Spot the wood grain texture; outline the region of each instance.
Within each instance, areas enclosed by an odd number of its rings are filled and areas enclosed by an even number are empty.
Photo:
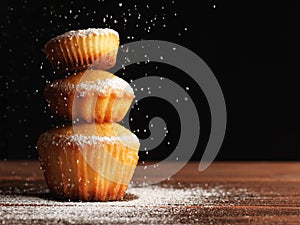
[[[1,161],[0,166],[0,223],[13,224],[97,224],[105,223],[118,224],[126,223],[135,224],[239,224],[300,224],[300,162],[215,162],[204,172],[198,172],[198,164],[193,162],[189,163],[170,179],[155,185],[139,187],[134,185],[130,188],[124,200],[117,202],[96,202],[92,203],[74,202],[64,202],[53,199],[47,188],[44,178],[37,161]],[[136,173],[134,177],[136,181],[143,179],[143,174]],[[164,170],[159,173],[153,176],[164,176]],[[170,162],[169,166],[170,170],[173,166]]]

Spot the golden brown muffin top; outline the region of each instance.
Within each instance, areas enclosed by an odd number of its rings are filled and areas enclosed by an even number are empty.
[[[58,144],[61,140],[65,143],[69,142],[74,143],[78,145],[95,145],[105,143],[109,143],[120,142],[130,148],[134,150],[139,150],[139,141],[135,134],[134,135],[131,131],[117,123],[105,123],[101,124],[93,123],[83,123],[81,124],[69,125],[57,128],[53,128],[46,132],[41,135],[38,142],[38,145]]]
[[[118,95],[122,95],[125,94],[131,96],[135,95],[133,91],[129,84],[124,80],[120,78],[109,72],[101,70],[87,70],[83,71],[77,72],[71,75],[61,79],[56,80],[46,86],[46,89],[50,89],[52,88],[57,89],[61,92],[71,92],[77,91],[78,93],[82,93],[87,94],[85,93],[109,95],[110,93],[114,93]]]
[[[112,29],[108,28],[87,28],[89,29],[84,29],[74,30],[68,31],[55,37],[54,37],[48,41],[45,45],[45,48],[50,42],[55,41],[59,41],[60,39],[67,38],[71,39],[71,38],[80,36],[85,37],[89,36],[114,35],[119,39],[119,33],[116,31]]]

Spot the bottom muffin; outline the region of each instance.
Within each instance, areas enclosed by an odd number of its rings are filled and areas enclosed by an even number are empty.
[[[45,178],[51,192],[57,197],[70,200],[93,201],[101,201],[120,200],[124,197],[138,161],[139,139],[127,129],[116,123],[105,123],[103,124],[85,124],[71,125],[58,128],[54,128],[40,135],[37,144],[38,151],[41,165],[44,171]]]

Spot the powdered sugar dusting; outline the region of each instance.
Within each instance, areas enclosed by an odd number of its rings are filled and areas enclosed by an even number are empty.
[[[108,28],[90,28],[86,29],[74,30],[66,32],[51,39],[52,40],[57,40],[61,38],[66,38],[64,37],[71,38],[77,36],[82,36],[84,37],[92,35],[104,35],[113,34],[117,36],[119,39],[119,35],[118,32],[112,29]]]
[[[60,91],[65,91],[70,92],[75,91],[81,94],[80,95],[80,96],[84,96],[88,93],[95,94],[95,93],[99,94],[108,95],[112,92],[117,94],[120,95],[124,93],[127,95],[132,95],[134,94],[133,90],[129,84],[124,80],[118,77],[114,77],[112,78],[108,78],[101,80],[100,79],[95,81],[83,81],[76,85],[71,83],[67,83],[62,81],[55,82],[50,85],[51,88],[56,88]]]
[[[15,221],[25,221],[25,224],[41,223],[46,220],[48,224],[98,224],[102,223],[117,224],[127,223],[130,224],[160,224],[164,223],[169,224],[179,224],[183,223],[181,214],[184,214],[185,224],[196,223],[203,212],[202,210],[208,210],[215,211],[209,208],[217,204],[226,205],[230,205],[235,196],[240,195],[246,198],[254,194],[244,189],[235,188],[231,189],[222,186],[204,187],[197,185],[195,186],[181,188],[169,186],[168,187],[158,186],[130,187],[127,192],[128,193],[123,201],[111,202],[63,202],[55,201],[46,197],[30,195],[31,196],[13,195],[1,195],[0,203],[1,207],[0,217],[3,221],[11,219]],[[195,206],[200,207],[198,210]]]
[[[79,134],[67,135],[49,135],[46,133],[41,137],[43,138],[41,143],[46,147],[50,145],[60,146],[64,146],[66,145],[68,146],[76,144],[78,146],[83,147],[87,145],[92,146],[100,146],[104,144],[112,144],[118,142],[120,142],[124,144],[129,146],[133,146],[134,144],[139,143],[139,141],[137,137],[133,134],[120,136],[105,136],[99,137],[101,136],[93,135],[87,136]]]

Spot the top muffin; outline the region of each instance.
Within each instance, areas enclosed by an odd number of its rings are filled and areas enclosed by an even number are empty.
[[[106,70],[112,68],[115,64],[120,41],[118,32],[112,29],[106,28],[91,28],[87,29],[69,31],[51,39],[46,43],[44,48],[47,58],[52,66],[58,73],[78,71],[92,67],[96,69]]]

